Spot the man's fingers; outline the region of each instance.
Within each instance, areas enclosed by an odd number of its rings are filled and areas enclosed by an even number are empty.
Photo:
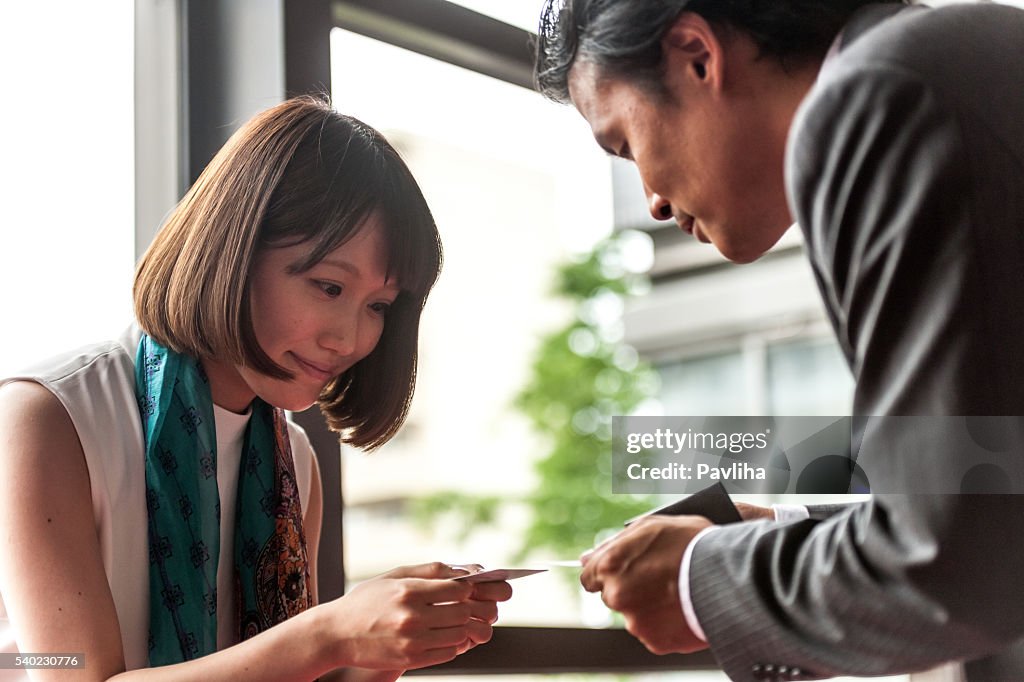
[[[580,559],[581,563],[585,569],[595,562],[599,561],[615,548],[620,548],[634,539],[637,535],[645,532],[651,522],[657,517],[650,516],[639,519],[628,527],[616,533],[603,541],[593,548],[581,554]]]
[[[620,587],[620,583],[613,580],[603,586],[601,594],[602,600],[609,609],[621,612],[627,607],[622,598],[623,593]]]
[[[774,520],[774,513],[770,507],[764,507],[740,502],[736,502],[735,505],[741,517],[744,521],[759,520],[763,519]]]
[[[591,592],[596,592],[601,590],[603,586],[603,580],[598,570],[596,562],[592,561],[585,566],[580,576],[580,582],[586,591]]]
[[[616,541],[625,533],[629,532],[629,527],[610,536],[594,547],[582,553],[579,558],[581,563],[584,567],[603,551],[612,543]]]
[[[626,529],[607,539],[581,556],[583,567],[580,578],[581,583],[588,592],[596,592],[602,589],[604,580],[602,576],[615,570],[607,565],[607,555],[631,529]]]

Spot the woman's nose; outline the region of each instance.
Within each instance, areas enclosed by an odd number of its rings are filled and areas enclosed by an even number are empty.
[[[325,326],[321,333],[320,345],[341,357],[351,356],[355,351],[359,332],[358,325],[358,315],[344,314],[338,316],[329,324]]]

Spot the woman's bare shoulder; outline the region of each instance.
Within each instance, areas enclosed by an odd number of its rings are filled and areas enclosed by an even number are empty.
[[[42,438],[46,441],[73,439],[80,453],[81,447],[78,443],[76,431],[67,410],[54,393],[40,383],[30,380],[16,380],[0,386],[0,431],[3,443],[10,445],[15,440]]]

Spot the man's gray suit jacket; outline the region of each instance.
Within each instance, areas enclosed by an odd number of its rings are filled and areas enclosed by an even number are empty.
[[[880,4],[862,9],[841,34],[841,51],[829,59],[797,114],[789,136],[786,165],[787,188],[829,316],[855,378],[854,415],[1024,415],[1024,10],[992,4],[970,4],[931,9]],[[880,675],[927,669],[946,660],[977,658],[1005,650],[1024,636],[1024,495],[890,494],[831,516],[790,523],[755,522],[726,526],[700,540],[691,558],[690,587],[695,613],[722,668],[733,680],[810,679],[840,675]],[[860,457],[884,458],[888,490],[933,491],[941,473],[960,464],[953,442],[941,426],[863,443]],[[974,680],[1024,680],[1024,669],[979,662]],[[1024,457],[1024,434],[1017,428],[1004,454],[1018,464]],[[949,419],[950,428],[963,428],[963,420]]]

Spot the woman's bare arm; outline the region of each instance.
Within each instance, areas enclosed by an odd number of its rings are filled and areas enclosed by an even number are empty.
[[[10,620],[15,624],[20,651],[47,653],[66,652],[85,653],[86,671],[34,670],[34,679],[104,679],[124,669],[124,658],[116,612],[102,562],[92,507],[89,476],[82,447],[67,411],[52,393],[35,382],[15,382],[0,388],[0,517],[4,522],[6,548],[0,554],[0,588]]]
[[[124,672],[124,659],[117,616],[103,567],[93,514],[88,469],[74,426],[60,402],[44,387],[31,382],[15,382],[0,389],[0,518],[4,519],[6,547],[0,554],[0,587],[9,616],[16,629],[20,651],[84,653],[86,668],[81,670],[34,670],[33,680],[237,680],[311,680],[332,669],[348,666],[382,669],[410,669],[452,660],[469,638],[481,639],[481,622],[472,619],[477,608],[467,602],[474,589],[465,583],[443,580],[452,569],[439,563],[406,568],[364,583],[343,598],[313,608],[238,645],[184,664]]]

